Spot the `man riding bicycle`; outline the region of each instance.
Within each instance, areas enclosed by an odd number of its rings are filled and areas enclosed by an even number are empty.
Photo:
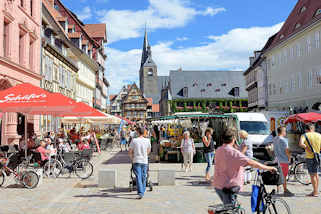
[[[260,169],[277,172],[277,169],[274,167],[267,166],[256,161],[250,159],[233,147],[236,140],[237,133],[235,129],[231,128],[226,130],[222,137],[223,139],[223,145],[218,148],[216,152],[215,159],[215,164],[216,162],[213,184],[217,193],[221,200],[225,204],[231,204],[235,205],[236,201],[236,195],[242,188],[243,183],[244,167],[249,166]]]

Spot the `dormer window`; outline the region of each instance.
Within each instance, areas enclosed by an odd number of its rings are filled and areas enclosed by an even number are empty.
[[[303,13],[306,9],[306,7],[304,6],[300,9],[300,13]]]
[[[280,39],[283,39],[284,37],[283,33],[281,36],[280,34]]]
[[[320,15],[321,13],[321,9],[318,9],[315,15],[316,16]]]
[[[295,25],[295,29],[299,28],[301,25],[302,24],[298,23]]]
[[[153,69],[151,67],[148,71],[148,76],[153,76]]]

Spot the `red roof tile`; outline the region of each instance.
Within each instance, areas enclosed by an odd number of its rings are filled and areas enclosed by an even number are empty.
[[[118,95],[110,95],[109,98],[110,102],[111,101]]]
[[[299,0],[294,8],[283,25],[281,29],[276,36],[273,41],[271,47],[273,47],[284,41],[290,37],[292,35],[300,31],[315,22],[321,19],[321,13],[317,16],[315,16],[318,9],[321,9],[321,1],[319,0]],[[304,6],[306,8],[305,10],[301,12],[301,10]],[[300,26],[296,28],[297,24],[300,24]]]
[[[79,32],[75,32],[71,33],[68,33],[69,38],[80,38],[82,34]]]
[[[84,27],[84,28],[89,35],[93,38],[103,38],[105,40],[107,39],[106,32],[106,24],[86,24]]]
[[[148,102],[149,103],[146,105],[151,106],[153,105],[152,102],[153,104],[153,99],[151,98],[146,98],[146,99]]]
[[[159,104],[152,104],[152,112],[159,112]]]
[[[57,17],[57,20],[60,21],[66,21],[68,19],[65,17],[59,16],[61,17]]]

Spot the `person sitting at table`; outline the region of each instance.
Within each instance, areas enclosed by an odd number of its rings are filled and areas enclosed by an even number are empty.
[[[89,143],[87,139],[84,139],[84,140],[78,143],[77,146],[78,150],[81,151],[85,150],[86,149],[90,149],[90,147]]]
[[[51,152],[51,151],[46,149],[47,143],[43,140],[40,141],[40,146],[35,150],[40,153],[41,157],[42,164],[43,166],[45,162],[49,160],[49,156]]]
[[[72,151],[71,150],[70,145],[66,143],[63,139],[59,138],[58,140],[59,144],[59,149],[61,149],[64,153]]]

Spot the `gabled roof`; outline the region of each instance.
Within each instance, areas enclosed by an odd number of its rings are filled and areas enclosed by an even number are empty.
[[[302,30],[321,19],[321,14],[320,14],[316,16],[316,12],[320,9],[321,9],[321,1],[319,0],[299,0],[294,8],[283,25],[280,31],[279,31],[274,39],[270,48],[274,47],[283,41],[287,40],[290,37],[296,33]]]
[[[123,99],[123,103],[124,102],[128,99],[128,97],[133,89],[134,89],[138,90],[139,94],[146,103],[148,103],[148,101],[143,95],[141,91],[137,86],[136,83],[133,83],[132,86],[131,84],[127,94],[126,95]]]
[[[87,32],[92,38],[103,38],[105,42],[107,41],[106,28],[106,24],[85,24],[84,28]]]
[[[65,31],[59,23],[59,18],[62,17],[60,13],[47,2],[47,0],[42,0],[44,6],[52,17],[54,21],[60,29],[65,35],[67,38],[67,32],[65,32]]]

